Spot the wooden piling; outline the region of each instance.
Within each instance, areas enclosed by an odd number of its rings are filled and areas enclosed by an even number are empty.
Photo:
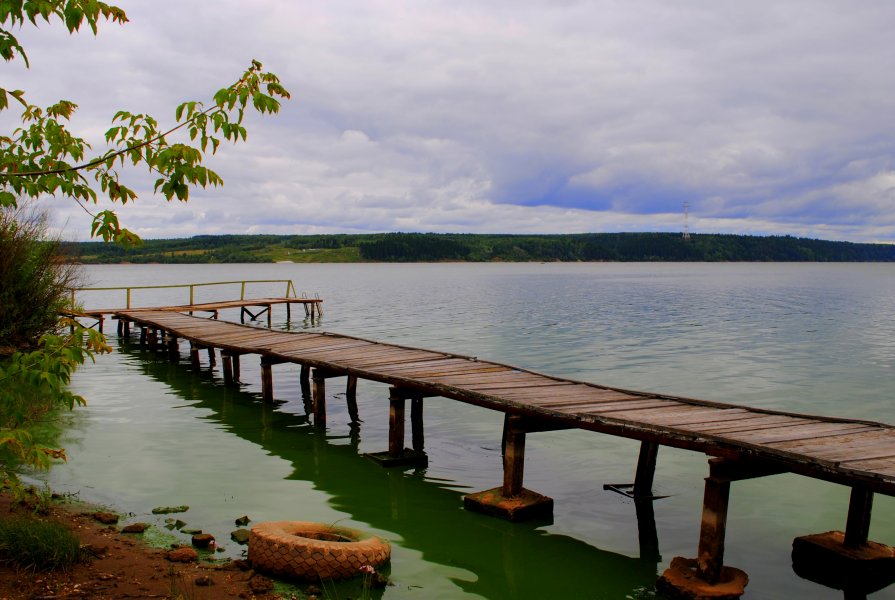
[[[313,387],[314,421],[314,425],[318,427],[325,427],[326,423],[325,375],[318,369],[314,369],[312,377]]]
[[[200,369],[200,358],[199,353],[200,349],[196,344],[191,344],[190,349],[190,358],[192,367],[195,371]]]
[[[264,402],[273,402],[273,387],[272,368],[272,364],[262,359],[261,364],[262,386],[262,397]]]
[[[502,494],[505,498],[511,498],[520,494],[523,487],[524,457],[526,433],[513,426],[522,419],[517,415],[510,415],[508,421],[508,427],[505,432],[505,446],[503,462],[504,472]]]
[[[855,485],[851,490],[844,541],[844,547],[849,548],[857,548],[867,543],[869,532],[874,493],[864,488]]]
[[[424,434],[423,411],[423,398],[413,398],[411,401],[411,419],[412,441],[412,446],[413,450],[420,453],[424,452]]]
[[[222,369],[225,385],[232,385],[234,381],[233,377],[232,360],[231,355],[227,353],[222,351],[221,353],[222,365]]]
[[[659,446],[659,445],[653,442],[642,441],[641,445],[633,489],[633,493],[635,497],[648,497],[652,496],[652,490]]]
[[[399,394],[391,393],[389,400],[390,405],[389,416],[389,437],[388,452],[390,457],[397,458],[403,454],[404,446],[405,398]]]
[[[710,583],[716,583],[719,579],[723,563],[724,547],[730,488],[730,481],[709,476],[705,480],[705,486],[703,508],[697,556],[697,572],[701,580]]]
[[[346,402],[351,424],[356,424],[360,422],[356,396],[357,384],[357,377],[353,375],[349,375],[347,378],[346,391]]]

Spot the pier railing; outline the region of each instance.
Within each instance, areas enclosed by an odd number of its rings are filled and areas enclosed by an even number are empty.
[[[246,300],[246,289],[248,284],[285,284],[285,291],[284,298],[298,298],[297,291],[291,279],[280,279],[276,280],[244,280],[179,284],[132,286],[104,287],[84,287],[70,288],[72,310],[76,305],[76,292],[111,291],[126,291],[126,309],[132,309],[132,290],[163,289],[189,288],[189,305],[195,304],[195,288],[200,287],[231,285],[241,285],[240,300]]]

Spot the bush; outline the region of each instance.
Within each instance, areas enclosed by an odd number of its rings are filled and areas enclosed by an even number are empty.
[[[59,318],[59,311],[68,307],[69,297],[67,288],[75,283],[77,267],[59,259],[59,240],[48,237],[47,214],[26,207],[0,209],[0,354],[0,476],[3,484],[17,485],[17,473],[23,466],[46,469],[53,459],[66,459],[64,450],[46,446],[40,439],[40,428],[58,409],[83,404],[85,400],[67,389],[73,371],[94,353],[108,350],[103,337],[97,332],[83,328],[71,318]]]
[[[41,336],[56,331],[59,312],[70,304],[69,288],[77,282],[77,267],[61,259],[59,250],[60,240],[48,236],[47,214],[26,206],[18,209],[10,208],[0,209],[0,314],[4,315],[0,323],[0,356],[10,354],[15,351],[35,348]]]
[[[33,571],[43,571],[69,568],[81,560],[81,552],[79,538],[63,524],[53,521],[22,518],[13,518],[0,521],[0,559],[19,569]]]

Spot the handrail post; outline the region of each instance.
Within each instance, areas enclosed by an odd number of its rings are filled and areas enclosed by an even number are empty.
[[[240,300],[244,300],[245,298],[246,281],[242,281],[241,284],[241,295]]]
[[[74,312],[75,310],[75,288],[71,288],[71,311]]]
[[[194,289],[195,285],[190,283],[189,288],[189,304],[192,305],[194,304]]]
[[[126,289],[126,308],[129,309],[131,308],[131,288],[129,287],[127,288]]]

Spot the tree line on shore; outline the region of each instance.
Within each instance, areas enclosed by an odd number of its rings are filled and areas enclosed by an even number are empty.
[[[300,262],[419,262],[464,261],[474,262],[631,261],[721,262],[725,261],[774,262],[895,262],[895,244],[856,243],[781,236],[758,236],[723,234],[692,234],[688,240],[676,233],[604,233],[532,235],[486,234],[377,233],[369,234],[295,235],[204,235],[187,238],[146,240],[135,248],[92,242],[71,242],[62,247],[73,260],[86,263],[229,263],[285,261]]]

